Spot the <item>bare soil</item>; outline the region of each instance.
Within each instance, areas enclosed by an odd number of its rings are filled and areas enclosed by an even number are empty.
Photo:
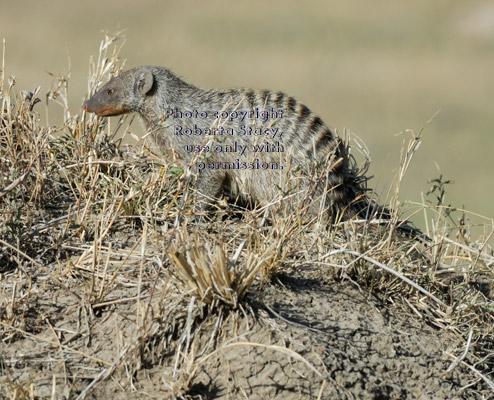
[[[35,398],[138,399],[154,398],[229,399],[439,399],[481,398],[471,385],[472,377],[462,364],[447,372],[453,360],[448,351],[456,345],[454,336],[431,325],[418,313],[416,317],[388,301],[385,294],[375,293],[359,288],[353,280],[337,278],[325,267],[287,268],[278,273],[271,283],[257,283],[239,308],[232,310],[220,306],[212,310],[187,294],[187,290],[159,261],[159,245],[153,249],[151,238],[145,253],[152,256],[126,267],[125,275],[116,278],[104,301],[87,303],[92,283],[87,271],[79,269],[66,270],[62,281],[50,277],[61,265],[56,262],[41,271],[32,265],[3,274],[2,296],[16,297],[15,314],[11,319],[22,323],[2,338],[1,351],[0,398],[18,389],[17,398],[33,393]],[[115,244],[133,241],[134,233],[124,230],[115,235]],[[9,310],[1,310],[5,317]]]

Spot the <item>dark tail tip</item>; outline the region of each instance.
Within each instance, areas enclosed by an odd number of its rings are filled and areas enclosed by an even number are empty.
[[[375,220],[379,221],[379,224],[388,224],[391,226],[393,217],[392,212],[387,208],[379,205],[375,202],[367,198],[367,199],[359,201],[356,210],[358,216],[368,221]],[[407,237],[421,240],[425,242],[431,242],[432,240],[419,229],[414,227],[412,223],[406,220],[399,220],[394,224],[394,228],[400,233]]]

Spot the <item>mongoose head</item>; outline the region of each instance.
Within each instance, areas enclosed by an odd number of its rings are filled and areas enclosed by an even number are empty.
[[[83,105],[83,109],[89,112],[95,113],[99,116],[112,116],[119,115],[131,112],[138,112],[141,108],[145,100],[146,96],[150,95],[154,84],[154,77],[151,68],[147,67],[139,67],[124,72],[113,78],[107,83],[87,101]]]

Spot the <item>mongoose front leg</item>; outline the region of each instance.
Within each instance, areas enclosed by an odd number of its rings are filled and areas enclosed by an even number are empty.
[[[195,213],[201,214],[211,208],[221,193],[226,179],[226,175],[223,172],[211,170],[204,170],[197,175],[196,190],[196,201],[194,209]]]

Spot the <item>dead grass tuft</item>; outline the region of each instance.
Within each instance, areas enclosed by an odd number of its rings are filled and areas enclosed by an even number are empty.
[[[199,243],[199,239],[195,237],[191,240],[186,236],[179,244],[175,244],[174,248],[168,251],[173,262],[176,276],[197,296],[206,304],[212,304],[220,302],[234,308],[238,306],[239,302],[244,298],[256,275],[260,270],[265,261],[256,259],[252,253],[243,266],[238,262],[240,254],[244,246],[245,241],[239,245],[233,257],[228,256],[224,243],[216,245],[213,250],[207,242]]]

